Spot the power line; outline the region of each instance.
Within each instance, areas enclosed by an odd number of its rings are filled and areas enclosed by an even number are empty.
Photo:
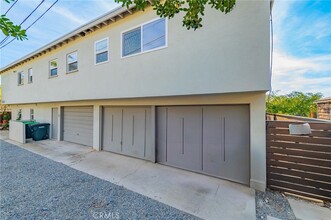
[[[26,31],[40,19],[55,5],[59,0],[56,0],[46,11],[42,14],[29,26],[28,27],[26,30]],[[6,44],[0,47],[1,50],[3,48],[15,40],[15,38],[13,39]]]
[[[42,14],[30,25],[28,27],[26,30],[27,30],[33,25],[41,18],[45,15],[43,14],[45,14],[59,1],[57,0]]]
[[[45,0],[42,0],[32,12],[18,25],[20,26],[35,12],[43,3]],[[10,36],[5,37],[0,43],[0,45],[4,44],[7,40],[9,37]],[[15,4],[17,2],[16,0]]]
[[[18,1],[19,0],[16,0],[9,8],[5,13],[4,15],[6,15]]]
[[[32,12],[19,24],[21,25],[36,11],[43,3],[45,0],[42,0]]]

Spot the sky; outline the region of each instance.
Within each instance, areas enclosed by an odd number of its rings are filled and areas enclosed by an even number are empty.
[[[278,91],[278,94],[286,94],[293,91],[310,92],[320,92],[326,97],[331,96],[331,0],[275,0],[273,11],[273,52],[272,91]],[[14,41],[3,48],[0,52],[0,68],[5,66],[26,55],[97,17],[98,17],[119,6],[111,0],[59,0],[42,18],[29,29],[27,33],[29,40],[21,42],[19,41]],[[19,0],[6,15],[15,23],[18,24],[43,0]],[[22,24],[23,29],[27,27],[51,5],[57,0],[44,0],[44,2],[26,22]],[[4,14],[10,6],[1,0],[1,14]],[[4,34],[0,34],[0,41],[4,38]]]

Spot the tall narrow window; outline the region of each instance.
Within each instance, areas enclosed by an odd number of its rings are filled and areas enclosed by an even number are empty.
[[[101,63],[108,62],[109,58],[109,40],[110,39],[106,38],[99,41],[95,42],[95,64],[99,64]]]
[[[30,120],[34,120],[35,116],[34,118],[34,109],[30,109]]]
[[[49,65],[50,70],[49,75],[51,77],[53,77],[58,75],[58,66],[57,59],[55,59],[51,61],[50,60]]]
[[[136,28],[123,33],[122,36],[122,57],[128,56],[145,52],[166,47],[167,43],[166,35],[167,37],[166,28],[166,19],[162,18],[142,25]]]
[[[77,51],[75,52],[73,52],[67,55],[67,71],[68,73],[78,70],[78,64]]]
[[[21,120],[22,116],[22,111],[20,108],[17,113],[17,120]]]
[[[19,72],[18,75],[18,85],[23,85],[24,83],[24,72]]]
[[[33,71],[31,67],[29,70],[28,68],[28,83],[33,83]]]

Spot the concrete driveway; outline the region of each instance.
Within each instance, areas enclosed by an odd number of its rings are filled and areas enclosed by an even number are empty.
[[[29,142],[25,145],[10,141],[6,138],[6,134],[2,133],[2,139],[5,139],[8,143],[12,143],[32,152],[61,163],[99,178],[124,187],[138,193],[173,207],[203,219],[256,219],[255,214],[255,191],[247,186],[195,173],[153,163],[142,160],[101,151],[94,151],[92,148],[61,141],[61,142],[50,140],[35,142]]]

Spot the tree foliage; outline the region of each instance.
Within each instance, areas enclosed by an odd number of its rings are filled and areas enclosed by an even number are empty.
[[[283,95],[277,95],[277,93],[276,92],[272,92],[268,95],[266,108],[268,113],[285,114],[297,116],[309,117],[311,113],[316,113],[316,105],[313,101],[319,100],[323,95],[320,93],[305,93],[294,91],[289,94]]]
[[[19,25],[16,25],[4,14],[0,16],[0,28],[2,32],[5,36],[11,36],[19,40],[23,40],[27,39],[26,30],[22,29],[23,28]],[[8,3],[9,3],[15,0],[3,0]]]
[[[226,14],[230,12],[234,7],[236,3],[236,0],[115,0],[115,2],[120,3],[124,6],[128,7],[133,4],[135,5],[137,10],[144,10],[147,6],[149,1],[158,16],[162,17],[173,18],[177,13],[184,12],[183,22],[183,26],[184,26],[188,29],[192,29],[196,30],[198,28],[202,27],[202,18],[205,12],[205,8],[208,4],[212,8],[213,8]]]

